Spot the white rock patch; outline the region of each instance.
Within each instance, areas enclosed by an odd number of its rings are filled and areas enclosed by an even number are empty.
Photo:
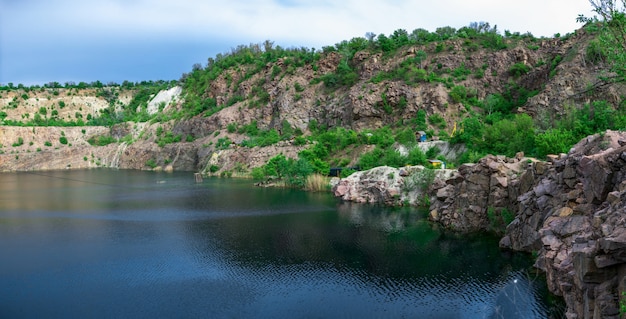
[[[159,104],[164,103],[165,105],[162,111],[164,111],[169,107],[170,103],[176,101],[180,96],[182,92],[182,87],[176,86],[167,90],[163,90],[158,93],[148,104],[147,110],[150,115],[154,114],[159,112]]]

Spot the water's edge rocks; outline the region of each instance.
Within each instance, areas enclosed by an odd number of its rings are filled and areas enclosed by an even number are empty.
[[[425,195],[431,200],[429,219],[450,229],[463,232],[495,231],[503,236],[500,242],[501,248],[534,253],[537,257],[535,266],[545,272],[550,292],[565,298],[567,318],[620,318],[620,304],[625,303],[626,279],[626,132],[607,131],[584,139],[574,146],[569,153],[551,157],[547,162],[523,157],[522,153],[514,158],[490,155],[473,164],[462,165],[456,170],[442,170],[432,176],[429,188],[419,188],[419,180],[426,178],[424,168],[420,166],[402,168],[380,167],[357,173],[335,182],[333,188],[335,196],[351,201],[392,205],[409,205],[424,204]]]
[[[587,137],[574,146],[567,155],[563,154],[549,163],[542,175],[536,177],[532,188],[518,197],[518,206],[515,220],[507,226],[505,237],[500,242],[502,247],[516,250],[537,252],[536,267],[546,272],[549,289],[554,293],[563,296],[567,305],[567,318],[620,318],[620,304],[625,302],[623,294],[626,282],[626,148],[626,133],[607,131],[606,133]]]
[[[428,200],[428,185],[423,183],[424,180],[435,181],[442,181],[450,177],[454,170],[425,170],[424,166],[418,165],[399,168],[386,166],[376,167],[369,170],[356,172],[345,178],[338,180],[332,181],[332,191],[335,196],[347,201],[351,201],[361,203],[377,203],[396,206],[401,205],[417,205],[422,204],[424,200]]]

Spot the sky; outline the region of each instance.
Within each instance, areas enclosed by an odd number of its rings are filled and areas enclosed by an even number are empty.
[[[536,36],[552,37],[557,33],[564,35],[582,27],[576,21],[578,14],[593,16],[589,0],[391,0],[383,1],[343,0],[339,1],[319,0],[88,0],[0,0],[0,84],[40,85],[51,82],[111,82],[161,80],[177,80],[196,63],[206,65],[207,59],[237,46],[270,40],[284,48],[303,47],[320,49],[356,37],[364,37],[367,32],[389,35],[399,28],[410,32],[419,27],[433,32],[438,27],[450,26],[458,29],[473,22],[488,22],[502,33],[506,30],[523,33],[529,32]]]

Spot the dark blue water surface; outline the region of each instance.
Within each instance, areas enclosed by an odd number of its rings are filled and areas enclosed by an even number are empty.
[[[551,315],[542,280],[529,271],[529,257],[498,251],[496,238],[457,236],[434,229],[419,210],[341,203],[328,194],[254,187],[249,180],[207,179],[196,184],[191,173],[172,174],[121,170],[87,170],[32,173],[0,173],[0,318],[423,318],[545,318]]]

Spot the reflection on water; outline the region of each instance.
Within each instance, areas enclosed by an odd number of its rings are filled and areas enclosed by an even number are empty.
[[[461,237],[434,230],[419,211],[339,202],[327,194],[309,193],[291,190],[255,188],[246,180],[209,179],[195,185],[192,174],[162,174],[135,171],[89,170],[84,171],[0,174],[0,251],[4,255],[0,264],[0,317],[133,317],[294,318],[327,317],[496,318],[546,318],[548,308],[542,297],[546,290],[526,270],[530,262],[523,256],[500,252],[495,238]]]

